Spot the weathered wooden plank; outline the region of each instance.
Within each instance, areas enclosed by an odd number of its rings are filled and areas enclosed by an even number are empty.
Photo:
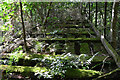
[[[100,42],[100,38],[38,38],[38,41],[75,41],[88,42]]]

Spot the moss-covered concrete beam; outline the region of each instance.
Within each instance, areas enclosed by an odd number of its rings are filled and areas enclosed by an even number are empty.
[[[92,77],[101,75],[101,72],[93,70],[89,70],[77,69],[68,69],[65,75],[67,76],[65,77],[72,78],[91,78]],[[0,65],[0,69],[3,70],[5,70],[11,72],[18,72],[22,73],[25,72],[23,73],[36,72],[41,72],[42,73],[48,70],[49,69],[47,69],[44,67],[34,67],[22,66],[18,66],[4,65]]]
[[[70,19],[65,21],[73,21],[73,22],[77,21],[82,22],[81,20],[76,20]]]
[[[77,25],[73,24],[58,24],[60,25],[55,25],[57,26],[65,28],[81,28],[85,27],[86,28],[90,28],[90,25],[88,24],[83,24],[85,25],[81,24]]]
[[[105,38],[101,38],[101,41],[107,52],[112,56],[116,63],[119,68],[120,66],[120,57],[116,51],[114,49],[107,41]]]
[[[88,35],[92,34],[90,35],[94,35],[96,34],[92,31],[91,31],[88,33],[87,31],[84,31],[80,32],[73,32],[75,33],[71,32],[63,32],[51,33],[46,33],[46,35],[69,35],[67,34],[76,35]],[[44,35],[44,33],[37,34],[35,33],[31,35]],[[91,34],[89,34],[89,33],[90,33]]]
[[[86,79],[90,79],[92,77],[96,77],[102,74],[101,72],[93,70],[89,70],[79,69],[68,69],[66,73],[66,77],[71,78],[77,78]]]
[[[88,21],[87,20],[81,21],[83,20],[66,20],[66,23],[88,23]]]
[[[120,57],[116,51],[114,49],[104,37],[105,36],[101,34],[97,29],[91,22],[92,21],[88,20],[92,27],[97,36],[100,37],[102,43],[108,53],[112,56],[116,63],[119,68],[120,66]]]
[[[30,60],[36,58],[42,58],[51,56],[56,57],[61,55],[54,55],[40,54],[29,54],[29,55],[24,53],[24,57],[19,59],[22,59],[27,60],[25,59]],[[107,57],[105,56],[95,56],[92,61],[93,62],[103,62],[103,60]],[[9,58],[11,54],[5,53],[4,52],[4,56],[3,54],[1,58]],[[86,59],[87,60],[91,58],[93,56],[87,56]],[[114,62],[114,60],[109,60],[110,62]],[[3,61],[2,59],[1,61]],[[77,55],[76,54],[76,56],[77,56]]]
[[[38,41],[79,41],[87,43],[88,42],[100,42],[100,38],[38,38]]]
[[[22,72],[20,73],[25,72],[27,73],[28,72],[44,72],[48,70],[44,67],[34,67],[22,66],[18,66],[4,65],[0,65],[0,69],[3,70],[9,71],[12,72]]]

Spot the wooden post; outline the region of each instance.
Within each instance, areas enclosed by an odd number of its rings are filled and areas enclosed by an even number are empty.
[[[97,8],[97,1],[96,4],[96,12],[95,23],[95,27],[97,27],[97,11],[98,13]]]
[[[107,9],[107,2],[105,2],[105,6],[104,17],[104,36],[106,39],[106,21],[107,23],[106,19],[107,15],[106,17]]]

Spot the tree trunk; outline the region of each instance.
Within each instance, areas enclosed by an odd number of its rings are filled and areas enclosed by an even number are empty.
[[[116,28],[117,18],[117,14],[119,3],[118,2],[114,2],[113,4],[112,15],[111,26],[111,30],[110,28],[111,36],[110,34],[111,38],[111,44],[114,49],[116,49],[117,42],[116,44],[117,40],[116,42]]]
[[[106,21],[107,15],[106,17],[107,9],[107,2],[105,2],[105,6],[104,17],[104,36],[106,39]]]
[[[96,11],[95,22],[95,27],[97,27],[97,11],[98,13],[97,8],[97,1],[96,4]]]
[[[45,26],[47,22],[47,18],[49,17],[50,11],[52,9],[47,9],[47,11],[45,17],[43,21],[43,25],[42,25],[44,29],[44,38],[46,35],[45,36],[46,31],[46,26]],[[52,2],[50,2],[48,6],[51,6],[52,4]]]
[[[89,21],[90,19],[90,1],[89,3]]]
[[[20,3],[21,13],[21,17],[23,29],[23,33],[24,45],[26,53],[28,52],[28,49],[26,41],[26,36],[24,23],[23,18],[22,5],[21,1]]]

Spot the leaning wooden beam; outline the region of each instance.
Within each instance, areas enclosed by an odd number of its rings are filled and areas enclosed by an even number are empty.
[[[38,38],[38,41],[76,41],[87,42],[85,43],[90,42],[100,42],[100,38]]]
[[[77,69],[68,69],[65,75],[66,75],[67,78],[86,78],[84,79],[94,77],[101,75],[101,72],[93,70],[89,70]],[[41,72],[42,73],[48,70],[49,69],[47,69],[44,67],[34,67],[22,66],[18,66],[4,65],[0,65],[0,69],[3,70],[5,70],[11,72],[18,72],[22,73],[25,72],[23,73],[36,72]]]
[[[106,50],[114,59],[118,67],[120,67],[120,57],[116,51],[114,49],[104,37],[102,34],[101,36],[101,34],[93,24],[89,21],[89,22],[91,25],[91,26],[97,35],[97,36],[101,38],[101,41]]]

